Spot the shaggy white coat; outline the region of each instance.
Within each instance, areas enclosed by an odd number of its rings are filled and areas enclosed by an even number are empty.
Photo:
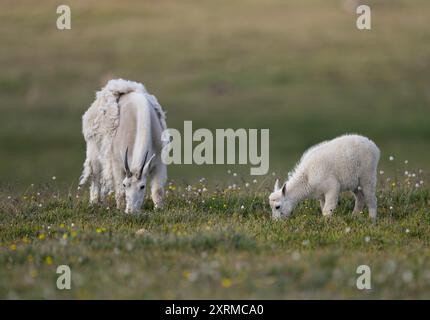
[[[125,194],[123,183],[125,178],[124,165],[125,152],[128,146],[128,154],[131,171],[136,172],[140,166],[146,152],[156,155],[151,164],[151,170],[147,171],[153,179],[151,184],[152,192],[152,197],[156,206],[162,206],[164,191],[164,186],[167,179],[167,170],[161,159],[161,150],[164,144],[161,140],[161,133],[167,129],[165,115],[155,96],[149,94],[143,85],[139,83],[121,79],[109,80],[105,87],[96,94],[96,99],[82,117],[82,129],[87,146],[83,172],[80,181],[80,186],[90,180],[90,203],[96,203],[103,199],[106,194],[115,192],[118,207],[122,206]]]
[[[286,182],[281,188],[276,180],[274,191],[268,198],[272,209],[272,217],[276,219],[285,216],[289,216],[296,205],[306,198],[315,198],[320,200],[323,216],[330,216],[337,205],[339,193],[345,191],[352,191],[356,197],[354,213],[360,213],[367,204],[370,218],[376,218],[377,212],[377,201],[375,193],[377,178],[377,167],[380,155],[380,151],[374,142],[367,138],[359,135],[344,135],[329,141],[324,142],[312,147],[305,152]]]

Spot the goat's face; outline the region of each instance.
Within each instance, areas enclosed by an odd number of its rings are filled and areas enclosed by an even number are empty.
[[[140,167],[136,172],[131,172],[128,163],[128,148],[127,148],[124,161],[125,178],[123,181],[123,186],[125,193],[126,206],[125,213],[133,213],[138,211],[142,207],[144,200],[146,191],[147,177],[149,170],[151,162],[155,156],[155,154],[147,161],[148,152],[146,152],[143,162]]]
[[[274,191],[270,194],[269,198],[269,202],[272,210],[272,219],[277,220],[282,218],[286,218],[290,216],[292,211],[292,204],[288,199],[286,195],[286,184],[283,185],[280,189],[278,179],[275,184]]]
[[[140,210],[143,204],[146,192],[146,184],[147,180],[146,175],[141,177],[139,180],[135,174],[130,177],[126,177],[123,181],[123,187],[125,191],[126,208],[125,211],[127,213],[134,213]]]

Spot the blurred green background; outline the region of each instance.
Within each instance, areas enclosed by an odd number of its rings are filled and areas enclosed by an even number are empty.
[[[0,184],[20,188],[32,183],[44,183],[56,175],[59,185],[67,186],[78,181],[85,154],[85,146],[81,131],[81,116],[94,100],[94,94],[111,78],[120,77],[144,83],[150,93],[155,94],[168,114],[168,126],[182,130],[184,120],[193,120],[193,128],[270,128],[270,170],[284,176],[306,148],[317,142],[350,131],[370,136],[382,149],[382,167],[387,166],[389,154],[400,160],[408,159],[411,166],[427,168],[430,157],[430,2],[426,0],[368,1],[372,9],[372,31],[359,31],[355,26],[357,15],[353,8],[359,1],[343,0],[188,1],[161,0],[157,1],[32,1],[2,0],[0,4]],[[196,179],[203,176],[219,179],[226,175],[225,166],[169,166],[169,176],[176,179]],[[56,7],[61,4],[69,4],[72,11],[72,30],[59,31],[56,27]],[[232,170],[248,174],[249,166],[233,166]]]

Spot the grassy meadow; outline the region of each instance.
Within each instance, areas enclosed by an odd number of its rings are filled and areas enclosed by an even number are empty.
[[[221,299],[254,298],[265,299],[306,298],[311,299],[430,298],[430,193],[428,188],[409,186],[415,178],[409,177],[400,182],[388,184],[378,192],[379,218],[376,223],[370,222],[366,213],[355,217],[351,215],[353,204],[351,197],[344,197],[333,217],[328,220],[323,218],[315,201],[307,201],[297,208],[293,217],[285,221],[271,221],[266,192],[259,182],[244,182],[241,178],[229,176],[230,185],[223,188],[208,188],[204,180],[186,188],[171,182],[168,187],[167,206],[164,210],[154,211],[150,202],[146,202],[143,212],[135,215],[126,215],[116,210],[113,199],[98,207],[90,207],[79,192],[70,194],[52,193],[55,188],[53,184],[39,191],[30,189],[20,198],[1,199],[2,225],[0,253],[0,297],[11,299],[23,298],[54,299],[74,298],[79,299]],[[71,268],[72,289],[60,291],[56,287],[56,267],[64,264]],[[372,290],[357,290],[357,268],[360,264],[371,267]]]
[[[58,1],[2,0],[0,7],[0,298],[418,298],[430,298],[429,220],[430,216],[429,178],[430,148],[430,3],[425,0],[372,0],[372,31],[358,31],[355,26],[356,14],[351,8],[352,0],[146,1]],[[270,128],[270,171],[268,175],[251,177],[247,165],[227,166],[169,165],[168,207],[155,212],[149,200],[141,214],[125,216],[115,209],[112,200],[97,207],[89,207],[87,190],[75,190],[85,156],[85,146],[81,131],[81,116],[93,101],[95,92],[110,79],[118,77],[142,82],[166,110],[168,127],[182,130],[184,120],[193,120],[193,128]],[[328,221],[323,219],[314,200],[302,204],[288,221],[276,222],[270,221],[267,197],[276,177],[284,178],[306,148],[316,143],[347,132],[361,133],[373,139],[382,150],[378,191],[379,219],[373,224],[365,217],[351,217],[352,198],[345,196],[334,217]],[[363,263],[372,268],[372,290],[360,291],[355,287],[356,267]],[[56,267],[65,263],[72,268],[72,291],[56,290]],[[56,27],[56,7],[61,4],[69,4],[72,12],[72,30],[59,31]]]

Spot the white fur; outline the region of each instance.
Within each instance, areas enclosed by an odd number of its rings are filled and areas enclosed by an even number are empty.
[[[304,199],[309,198],[320,199],[323,216],[330,216],[337,205],[339,193],[345,191],[353,191],[356,200],[353,214],[361,212],[366,204],[371,218],[376,218],[377,212],[377,201],[375,193],[377,177],[377,167],[381,153],[375,143],[365,137],[358,135],[344,135],[329,141],[323,142],[311,148],[304,153],[300,161],[286,183],[280,188],[277,180],[275,184],[275,190],[269,197],[269,201],[272,208],[272,217],[275,219],[290,215],[295,206]]]
[[[161,140],[161,133],[167,128],[164,113],[156,98],[148,93],[142,84],[121,79],[110,80],[101,91],[97,92],[96,99],[83,116],[83,134],[87,145],[86,156],[83,173],[80,180],[81,185],[90,180],[90,203],[96,203],[103,199],[106,194],[115,192],[117,206],[121,207],[125,195],[126,199],[126,213],[138,210],[143,202],[145,190],[139,192],[139,187],[146,184],[147,174],[153,179],[151,185],[153,201],[157,207],[163,206],[164,188],[167,177],[167,169],[161,160],[161,151],[164,144]],[[125,177],[124,157],[128,146],[128,161],[133,177]],[[147,162],[141,179],[136,179],[142,167],[144,156],[148,152]],[[155,157],[151,158],[154,153]]]

